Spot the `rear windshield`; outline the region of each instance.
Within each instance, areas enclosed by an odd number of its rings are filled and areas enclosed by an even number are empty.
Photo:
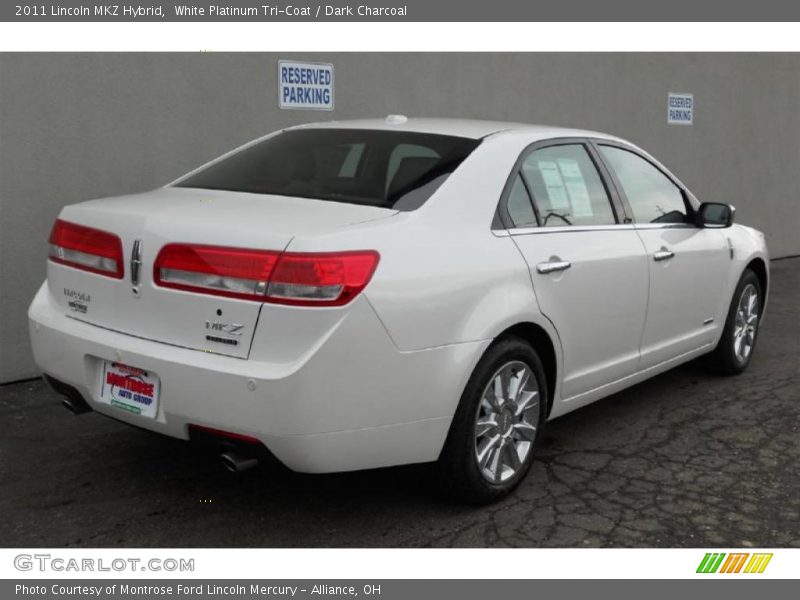
[[[178,187],[198,188],[303,197],[412,211],[422,205],[476,147],[480,140],[449,136],[398,131],[327,129],[301,129],[287,131],[255,144],[192,175],[178,183]]]

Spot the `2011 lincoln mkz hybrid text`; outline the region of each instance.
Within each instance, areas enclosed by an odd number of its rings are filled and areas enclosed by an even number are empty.
[[[622,139],[593,132],[495,122],[390,118],[306,125],[273,133],[219,158],[163,188],[143,194],[91,201],[65,207],[51,231],[47,278],[28,311],[36,364],[74,412],[93,410],[142,428],[180,438],[199,438],[223,443],[223,462],[238,471],[271,454],[296,472],[331,472],[437,461],[438,480],[464,500],[485,502],[510,492],[528,470],[545,422],[708,352],[717,371],[739,374],[752,358],[768,288],[768,256],[763,234],[733,222],[734,209],[726,204],[702,203],[655,158]]]

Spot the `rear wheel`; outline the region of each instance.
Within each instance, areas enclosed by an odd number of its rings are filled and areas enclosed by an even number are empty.
[[[477,365],[464,391],[438,464],[439,480],[447,494],[458,499],[475,503],[489,502],[505,496],[517,486],[530,468],[535,448],[544,423],[547,388],[541,361],[531,346],[519,338],[510,337],[499,340],[488,349]]]
[[[738,374],[744,371],[752,358],[758,334],[762,301],[762,292],[760,283],[757,276],[751,270],[745,270],[738,284],[730,305],[723,333],[717,346],[709,358],[712,367],[721,374],[730,375]]]

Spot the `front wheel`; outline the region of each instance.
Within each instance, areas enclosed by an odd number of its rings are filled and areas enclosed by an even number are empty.
[[[711,366],[720,373],[726,375],[734,375],[743,372],[747,367],[752,357],[758,335],[762,302],[762,292],[760,282],[757,276],[751,270],[745,270],[737,286],[730,305],[723,333],[717,346],[710,356]]]
[[[531,467],[535,448],[544,424],[547,393],[546,381],[541,361],[532,347],[523,340],[515,337],[508,337],[498,341],[488,349],[477,365],[464,391],[438,464],[438,480],[448,495],[467,502],[482,503],[496,500],[510,493],[519,483]]]

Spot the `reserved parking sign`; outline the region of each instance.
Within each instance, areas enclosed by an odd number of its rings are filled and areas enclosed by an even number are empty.
[[[314,63],[280,60],[278,64],[279,96],[279,109],[334,111],[334,65],[326,63]]]
[[[668,120],[668,124],[685,125],[693,125],[694,107],[694,98],[692,93],[668,93],[668,100],[667,112]]]

